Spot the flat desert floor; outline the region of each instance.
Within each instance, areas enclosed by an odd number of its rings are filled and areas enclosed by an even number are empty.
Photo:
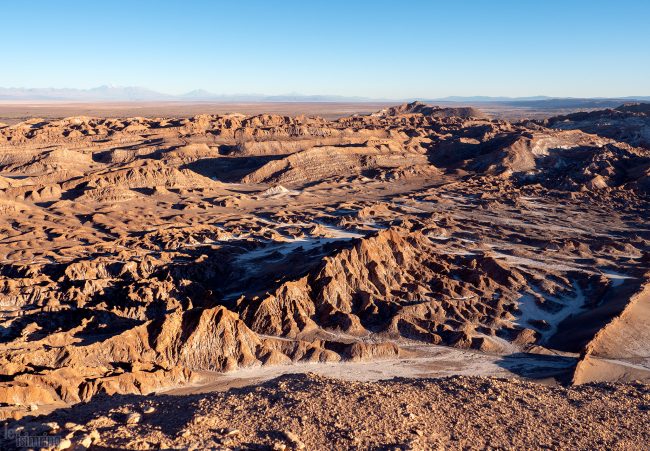
[[[203,101],[199,102],[182,102],[178,101],[160,102],[107,102],[95,103],[73,102],[41,102],[15,101],[13,102],[0,102],[0,123],[13,124],[34,118],[55,119],[78,116],[113,118],[138,117],[189,117],[202,114],[223,115],[237,113],[248,115],[271,114],[287,116],[297,116],[301,115],[316,116],[331,120],[356,114],[366,115],[394,105],[389,102],[265,102],[236,103]],[[483,103],[473,104],[492,117],[508,120],[521,120],[525,118],[539,119],[579,111],[591,111],[599,109],[586,104],[582,109],[552,104],[542,108],[528,105],[517,106],[500,103]],[[456,102],[446,102],[441,105],[452,108],[460,105]]]

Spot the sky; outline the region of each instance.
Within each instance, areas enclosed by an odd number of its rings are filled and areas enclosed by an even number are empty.
[[[107,84],[144,87],[172,95],[200,88],[219,94],[251,93],[273,95],[290,93],[357,96],[380,98],[436,98],[448,96],[534,96],[609,97],[650,95],[650,0],[531,0],[357,1],[353,0],[247,1],[100,1],[33,0],[4,2],[0,11],[0,87],[45,87],[85,89]]]

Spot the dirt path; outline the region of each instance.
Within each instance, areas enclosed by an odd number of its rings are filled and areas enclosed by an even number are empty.
[[[471,350],[462,350],[440,346],[420,345],[402,346],[402,351],[410,357],[354,362],[330,363],[296,363],[288,365],[277,365],[247,368],[228,373],[206,372],[200,374],[204,377],[200,382],[170,389],[160,393],[175,395],[184,395],[206,393],[250,386],[255,385],[285,375],[294,375],[310,373],[342,380],[364,382],[372,382],[400,378],[416,379],[421,378],[438,378],[454,376],[470,376],[512,378],[525,378],[552,385],[563,379],[569,378],[577,361],[576,356],[545,355],[526,353],[518,353],[507,355],[488,354]]]

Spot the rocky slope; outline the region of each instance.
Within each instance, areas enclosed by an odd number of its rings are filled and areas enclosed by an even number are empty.
[[[474,449],[497,448],[537,449],[541,448],[602,449],[643,449],[650,438],[650,393],[645,385],[597,384],[570,388],[550,387],[520,381],[458,377],[443,379],[398,380],[371,383],[343,381],[311,375],[291,375],[257,386],[220,393],[185,396],[128,396],[98,399],[94,404],[83,404],[39,418],[10,423],[1,446],[9,451],[32,436],[32,443],[118,449],[186,448],[191,449],[346,449]]]
[[[587,133],[600,135],[636,146],[650,148],[650,104],[644,103],[625,104],[613,109],[565,115],[551,118],[542,122],[546,126],[561,130],[580,130]]]

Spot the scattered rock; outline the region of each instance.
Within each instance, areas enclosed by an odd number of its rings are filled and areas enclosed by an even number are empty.
[[[295,449],[301,450],[306,448],[305,444],[304,444],[296,434],[290,431],[284,431],[281,433],[285,438],[292,446]]]
[[[142,415],[140,413],[134,412],[130,412],[132,413],[127,414],[125,420],[125,424],[130,425],[132,425],[140,423],[142,419]]]

